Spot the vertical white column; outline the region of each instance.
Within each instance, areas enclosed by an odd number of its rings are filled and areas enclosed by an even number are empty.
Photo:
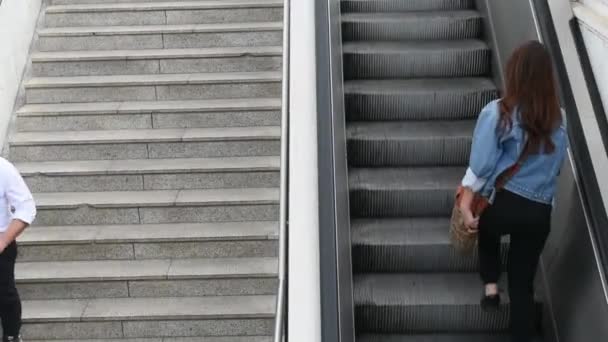
[[[319,249],[317,145],[315,37],[315,28],[314,1],[293,0],[291,4],[290,90],[289,191],[289,239],[288,336],[290,342],[316,342],[321,340]]]

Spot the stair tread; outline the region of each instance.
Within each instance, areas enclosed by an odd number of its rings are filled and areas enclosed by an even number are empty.
[[[168,113],[218,111],[224,111],[250,109],[265,110],[280,110],[282,101],[278,98],[245,98],[243,99],[192,100],[168,101],[136,101],[114,102],[76,103],[34,104],[28,104],[20,108],[16,113],[20,116],[61,115],[72,115],[76,114],[80,115],[111,114],[146,113]]]
[[[254,205],[277,204],[279,195],[278,189],[272,188],[244,188],[238,189],[170,190],[127,191],[83,192],[39,193],[33,194],[38,208],[45,209],[75,208],[81,206],[90,206],[98,208],[136,207],[190,206],[195,205]]]
[[[132,11],[151,11],[174,10],[220,9],[251,8],[276,7],[282,7],[284,1],[280,0],[208,0],[204,1],[173,1],[151,2],[119,3],[108,3],[58,5],[48,6],[45,13],[71,13],[94,12],[109,12]]]
[[[90,36],[113,35],[122,35],[129,34],[133,35],[156,34],[198,33],[211,32],[243,32],[266,31],[282,31],[282,22],[252,22],[250,23],[228,23],[206,24],[165,25],[141,25],[119,26],[69,27],[45,28],[38,30],[39,37],[66,36]]]
[[[187,297],[98,299],[78,300],[45,300],[23,301],[23,318],[26,323],[35,322],[104,321],[154,320],[159,319],[175,320],[184,319],[215,319],[238,318],[270,318],[274,317],[275,301],[275,296],[259,295],[253,296]]]
[[[278,140],[280,136],[280,127],[270,126],[259,126],[257,127],[241,127],[166,129],[136,129],[114,130],[74,131],[19,132],[12,135],[11,146],[46,145],[79,144],[114,143],[176,142],[246,140]]]
[[[252,56],[280,56],[283,49],[279,46],[249,46],[247,47],[231,47],[209,48],[198,48],[156,49],[130,50],[105,50],[37,52],[32,53],[31,58],[33,63],[40,62],[92,61],[133,60],[168,58],[176,59],[179,58],[202,58],[225,57]]]
[[[463,40],[439,40],[405,41],[392,42],[390,41],[365,41],[347,42],[343,44],[343,50],[345,53],[387,54],[398,54],[415,53],[436,52],[478,50],[489,50],[488,46],[484,41],[475,39],[465,39]]]
[[[49,77],[34,77],[23,83],[26,89],[58,87],[80,87],[109,86],[132,86],[155,85],[190,84],[227,83],[252,82],[280,82],[282,76],[280,72],[222,72],[218,73],[199,73],[177,74],[153,74],[131,75],[111,75],[89,76]]]
[[[354,296],[356,305],[391,306],[457,306],[461,305],[478,306],[482,293],[482,284],[477,273],[377,273],[355,274],[354,281]],[[509,302],[506,293],[503,297],[505,303]]]
[[[204,279],[242,277],[272,277],[277,275],[277,258],[193,258],[189,259],[133,260],[107,260],[85,261],[33,262],[21,262],[16,264],[16,273],[17,281],[24,283],[91,281],[138,280]]]
[[[461,167],[416,167],[414,168],[351,168],[349,171],[349,185],[351,190],[428,190],[426,191],[439,190],[455,189],[464,175],[465,168]]]
[[[471,137],[476,122],[472,120],[459,120],[457,121],[403,121],[381,122],[351,122],[347,124],[347,134],[349,139],[370,140],[385,140],[389,139],[394,140],[431,139],[439,139],[458,137]]]
[[[402,23],[406,21],[417,21],[440,20],[456,20],[477,19],[481,19],[481,15],[478,11],[472,10],[451,10],[447,11],[423,11],[401,12],[351,13],[342,14],[342,21],[354,23],[359,22],[384,23]]]
[[[144,159],[122,160],[63,161],[28,162],[15,164],[23,176],[44,175],[48,176],[71,175],[101,175],[116,174],[171,173],[204,172],[262,171],[279,171],[280,157],[266,156],[254,157],[199,158]]]
[[[34,226],[27,229],[19,238],[19,244],[24,245],[58,245],[62,244],[119,243],[172,242],[219,241],[276,240],[278,236],[278,224],[273,221],[268,221],[250,222],[200,223],[115,225],[67,226]]]
[[[469,93],[479,91],[496,90],[496,86],[491,79],[484,77],[463,77],[461,78],[430,78],[408,79],[399,79],[393,80],[389,79],[377,80],[354,80],[344,82],[344,91],[346,94],[367,93],[389,93],[393,94],[442,92],[446,93],[463,92]]]
[[[205,337],[202,341],[200,337],[181,337],[159,338],[135,338],[113,339],[80,339],[76,340],[68,339],[62,339],[61,342],[273,342],[272,337],[268,336],[230,336],[226,337]],[[40,340],[38,339],[34,340],[28,339],[28,341],[37,342],[57,342],[57,340]]]

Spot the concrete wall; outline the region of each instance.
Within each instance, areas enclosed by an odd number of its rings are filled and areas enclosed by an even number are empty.
[[[608,113],[608,16],[608,0],[582,0],[573,4],[574,13],[580,24],[581,32],[583,36],[597,84],[606,113]]]
[[[39,15],[42,0],[3,0],[0,6],[0,150],[6,139],[7,131],[10,120],[14,110],[14,104],[21,82],[37,20]]]

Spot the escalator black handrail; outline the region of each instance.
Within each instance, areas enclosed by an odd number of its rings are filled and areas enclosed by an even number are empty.
[[[586,215],[589,219],[590,230],[598,247],[598,257],[601,269],[604,275],[608,274],[608,215],[606,211],[586,139],[562,53],[549,6],[547,0],[533,0],[541,35],[552,57],[556,70],[560,95],[568,123],[568,130],[572,160],[578,173],[577,179],[582,196],[583,206]],[[569,23],[587,85],[603,143],[605,149],[608,148],[608,123],[587,52],[577,19],[573,18]]]
[[[352,291],[352,278],[349,211],[348,198],[344,101],[342,70],[340,0],[315,0],[317,99],[317,127],[319,210],[320,274],[321,298],[321,333],[322,341],[340,342],[354,342],[354,327]]]

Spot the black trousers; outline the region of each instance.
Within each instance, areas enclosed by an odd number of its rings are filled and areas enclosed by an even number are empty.
[[[14,242],[0,254],[0,317],[3,333],[5,337],[10,336],[19,336],[21,325],[21,303],[18,292],[15,285],[15,277],[14,272],[17,255],[17,244]]]
[[[534,333],[535,306],[534,301],[534,280],[542,250],[550,231],[550,222],[552,206],[532,201],[504,190],[497,194],[493,205],[487,208],[480,218],[479,227],[479,253],[480,273],[484,284],[497,282],[503,270],[501,263],[501,236],[510,235],[510,243],[507,268],[510,303],[510,317],[512,341],[523,342],[530,342]]]

